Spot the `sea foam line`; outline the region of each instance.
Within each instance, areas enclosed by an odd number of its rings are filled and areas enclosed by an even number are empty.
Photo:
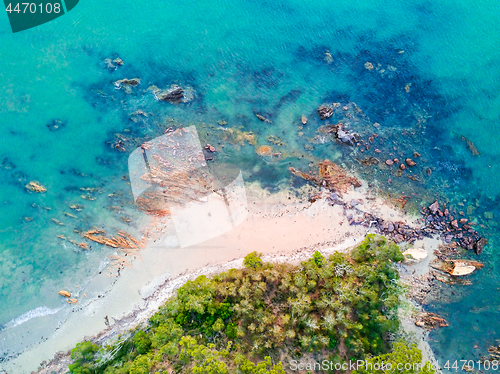
[[[54,314],[61,310],[63,308],[53,309],[49,308],[45,306],[41,306],[31,310],[13,319],[2,326],[0,324],[0,331],[2,331],[16,327],[34,318],[41,317]]]

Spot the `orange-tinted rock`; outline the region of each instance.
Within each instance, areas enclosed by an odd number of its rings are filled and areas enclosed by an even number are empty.
[[[70,292],[63,290],[59,291],[59,293],[60,295],[65,297],[70,298],[71,296]]]

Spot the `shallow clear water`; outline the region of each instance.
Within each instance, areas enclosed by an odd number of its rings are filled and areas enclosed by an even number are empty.
[[[357,167],[365,178],[376,181],[393,196],[411,195],[415,204],[429,204],[434,196],[446,199],[460,211],[474,205],[474,214],[491,242],[482,258],[488,263],[486,269],[473,277],[473,286],[457,289],[450,300],[429,307],[449,318],[451,327],[432,334],[430,339],[440,359],[478,358],[498,338],[500,319],[496,247],[499,242],[497,223],[500,186],[500,48],[500,6],[499,2],[446,1],[370,2],[365,0],[332,2],[274,1],[233,2],[227,1],[188,1],[172,4],[156,0],[148,2],[86,0],[69,13],[43,26],[10,35],[5,16],[0,16],[0,151],[0,323],[4,326],[3,337],[11,335],[16,319],[28,312],[42,313],[66,306],[56,293],[59,289],[87,282],[112,251],[94,244],[87,252],[55,236],[62,235],[80,242],[82,238],[72,230],[84,231],[96,225],[111,233],[121,229],[137,234],[139,216],[126,180],[128,155],[141,140],[156,137],[172,124],[196,124],[204,142],[226,146],[216,159],[236,163],[244,170],[246,181],[259,180],[269,187],[290,184],[289,165],[305,168],[314,157],[337,158],[347,166]],[[364,155],[323,139],[313,139],[321,122],[314,111],[320,103],[334,101],[346,106],[353,102],[363,111],[351,124],[362,135],[379,134],[371,150]],[[372,155],[375,147],[382,149],[381,156],[423,154],[414,172],[419,181],[393,175],[384,167],[364,167],[355,161]],[[258,145],[270,144],[266,137],[274,134],[284,145],[272,145],[281,157],[269,158],[257,156],[253,145],[228,145],[218,120],[228,121],[226,127],[255,132]],[[156,101],[146,87],[154,85],[164,89],[174,83],[195,89],[194,102],[176,105]],[[141,85],[128,94],[111,84],[121,78],[141,78]],[[45,194],[29,193],[23,185],[36,179],[49,189]],[[107,69],[103,60],[119,56],[126,62],[114,72]],[[116,132],[127,137],[125,153],[112,148]],[[482,155],[473,157],[462,140],[462,135],[473,141]],[[81,198],[88,193],[79,189],[97,187],[92,201]],[[269,117],[273,124],[259,122],[253,112]],[[310,119],[304,130],[299,128],[302,113]],[[64,125],[51,132],[49,128],[56,118]],[[149,114],[147,118],[132,115],[138,108]],[[68,208],[75,203],[85,206],[79,213]],[[10,344],[4,339],[0,346],[5,355]],[[364,63],[372,62],[376,69],[367,70]],[[434,170],[430,178],[425,175],[426,168]]]

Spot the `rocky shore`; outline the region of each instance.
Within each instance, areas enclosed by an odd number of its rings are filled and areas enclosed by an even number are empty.
[[[280,243],[281,230],[278,225],[282,225],[284,237],[300,228],[317,232],[316,236],[301,241],[292,239],[296,246],[286,243],[265,253],[263,257],[264,261],[297,263],[310,257],[317,249],[325,255],[338,251],[346,250],[358,243],[369,232],[379,233],[398,241],[405,249],[412,243],[420,245],[431,237],[439,237],[448,234],[447,230],[441,232],[434,228],[429,228],[422,224],[426,219],[406,216],[399,210],[389,206],[382,200],[374,195],[375,191],[369,188],[352,188],[361,185],[360,181],[332,162],[323,162],[318,176],[313,176],[294,170],[294,174],[302,178],[305,174],[313,184],[302,189],[297,200],[289,202],[290,192],[284,191],[276,196],[254,188],[249,188],[249,199],[259,203],[258,208],[253,204],[251,210],[252,232],[246,232],[245,226],[233,236],[220,238],[204,243],[207,248],[217,247],[222,253],[228,248],[243,246],[243,253],[232,258],[240,258],[198,268],[185,270],[167,277],[142,299],[141,305],[136,305],[133,310],[119,318],[106,315],[106,328],[96,335],[86,338],[101,344],[114,338],[144,321],[184,283],[202,274],[209,275],[242,266],[242,255],[254,248],[265,248],[266,235],[271,235],[276,239],[272,242]],[[401,265],[402,280],[410,286],[408,296],[414,301],[420,313],[410,316],[410,323],[418,329],[423,328],[420,334],[422,339],[428,329],[447,326],[447,322],[439,316],[426,313],[420,305],[425,305],[431,296],[436,295],[441,292],[438,271],[429,267],[429,262],[416,262],[408,255],[408,263]],[[70,360],[68,351],[56,355],[52,361],[42,363],[38,373],[64,373]],[[426,251],[430,256],[438,258],[445,255],[445,251],[437,250],[435,243],[446,244],[444,239],[434,239],[433,245],[427,246]],[[431,353],[429,346],[425,346],[428,360]],[[121,277],[127,278],[127,274],[123,271]],[[261,237],[262,244],[254,238]],[[254,226],[257,219],[261,226]],[[451,244],[445,247],[450,250]]]

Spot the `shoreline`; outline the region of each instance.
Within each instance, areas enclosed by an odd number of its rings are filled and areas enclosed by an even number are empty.
[[[243,223],[228,233],[187,248],[176,248],[176,242],[172,234],[172,227],[163,225],[155,237],[141,253],[142,261],[134,260],[132,269],[124,270],[107,292],[88,302],[74,307],[73,312],[47,340],[34,346],[8,362],[7,373],[28,373],[37,370],[41,362],[43,368],[39,373],[65,373],[69,362],[69,350],[86,337],[102,343],[146,321],[184,283],[201,275],[212,275],[229,269],[243,266],[243,257],[254,250],[263,254],[262,260],[272,262],[299,262],[311,257],[317,249],[325,255],[350,248],[361,241],[368,232],[377,232],[374,228],[352,223],[352,211],[360,216],[367,213],[386,219],[403,221],[411,225],[415,224],[416,218],[404,214],[381,199],[370,195],[374,192],[364,187],[345,193],[341,201],[349,201],[348,206],[329,204],[326,197],[328,193],[306,185],[300,193],[305,196],[320,192],[323,196],[314,203],[306,202],[300,197],[292,197],[289,190],[271,194],[255,184],[246,187],[249,204],[248,215]],[[426,356],[433,353],[425,341]],[[429,269],[428,262],[420,269]],[[427,251],[432,253],[430,246]]]

